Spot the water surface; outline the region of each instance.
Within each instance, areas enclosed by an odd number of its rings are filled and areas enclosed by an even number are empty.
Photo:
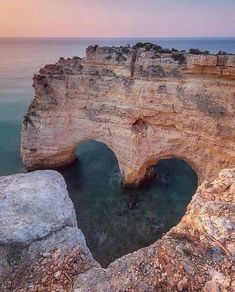
[[[176,159],[162,160],[157,164],[155,168],[157,175],[151,182],[135,190],[124,190],[121,186],[119,168],[115,155],[107,146],[101,143],[93,141],[88,141],[79,145],[77,153],[79,160],[62,172],[68,185],[68,189],[75,206],[79,226],[82,230],[86,238],[88,246],[96,260],[104,266],[106,266],[117,258],[146,246],[154,242],[158,239],[173,226],[177,224],[182,217],[197,187],[197,175],[187,163],[181,160]]]

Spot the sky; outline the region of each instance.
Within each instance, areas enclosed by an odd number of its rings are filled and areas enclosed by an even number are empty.
[[[124,0],[0,0],[0,37],[235,37],[235,0]]]

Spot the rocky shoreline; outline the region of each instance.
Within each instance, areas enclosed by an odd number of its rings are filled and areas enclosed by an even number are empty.
[[[235,209],[235,169],[228,169],[220,172],[219,177],[213,182],[204,182],[198,189],[187,209],[186,213],[179,224],[173,228],[160,240],[150,246],[116,260],[104,269],[94,260],[86,245],[84,236],[77,226],[75,212],[67,191],[63,177],[55,171],[38,171],[27,174],[19,174],[0,178],[0,273],[1,291],[74,291],[78,292],[91,291],[233,291],[235,287],[234,274],[234,261],[235,251],[234,247]]]

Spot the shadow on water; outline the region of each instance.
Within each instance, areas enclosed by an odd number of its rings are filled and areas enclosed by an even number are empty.
[[[96,260],[105,267],[117,258],[141,248],[149,245],[157,240],[173,226],[179,222],[185,212],[186,208],[192,197],[197,187],[197,175],[185,161],[177,159],[172,159],[162,160],[153,168],[156,170],[157,176],[149,183],[142,186],[135,190],[122,189],[120,182],[121,181],[118,164],[114,153],[104,144],[94,141],[88,141],[79,145],[77,152],[79,159],[69,168],[62,171],[68,185],[68,189],[76,209],[78,224],[86,238],[87,244]]]

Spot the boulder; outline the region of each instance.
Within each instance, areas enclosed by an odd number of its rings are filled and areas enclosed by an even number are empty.
[[[71,285],[74,277],[90,268],[99,266],[94,260],[86,244],[85,238],[80,229],[78,229],[74,207],[67,191],[66,184],[62,176],[58,172],[50,170],[45,170],[22,174],[0,177],[0,286],[0,291],[71,291]]]
[[[36,240],[42,239],[57,231],[62,229],[67,226],[73,227],[77,226],[75,210],[72,202],[68,195],[66,185],[62,175],[55,171],[37,171],[26,174],[18,174],[10,176],[0,177],[0,244],[18,244],[27,245]]]

